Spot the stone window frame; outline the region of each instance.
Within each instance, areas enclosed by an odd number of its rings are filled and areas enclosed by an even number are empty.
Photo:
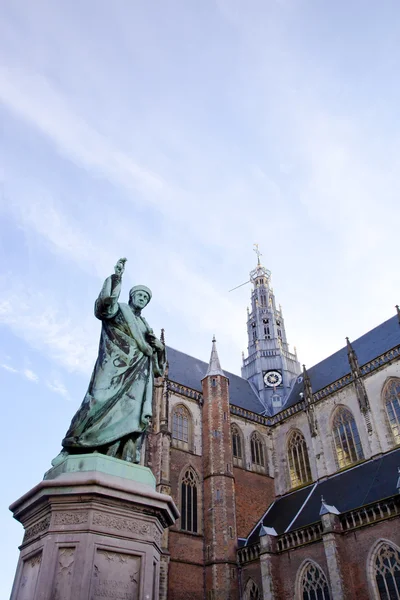
[[[246,583],[244,590],[244,600],[262,600],[262,598],[260,590],[258,586],[254,580],[250,577],[249,577]]]
[[[370,597],[374,600],[382,600],[378,587],[376,579],[376,566],[375,564],[377,556],[383,546],[388,546],[396,552],[399,556],[399,567],[400,565],[400,547],[394,542],[385,538],[378,538],[372,545],[368,554],[366,564],[366,571]],[[400,592],[400,588],[398,584],[399,590]]]
[[[258,472],[264,474],[268,474],[268,458],[265,440],[263,438],[259,431],[255,429],[250,435],[250,467],[252,471]],[[262,452],[263,464],[253,462],[253,456],[254,454],[252,445],[254,437],[259,444]]]
[[[317,562],[310,558],[308,558],[303,560],[299,567],[297,571],[296,577],[295,590],[295,600],[305,600],[304,591],[303,580],[305,572],[312,566],[319,572],[321,576],[321,580],[325,585],[327,593],[323,589],[323,600],[333,600],[332,593],[330,587],[329,580],[324,570]]]
[[[307,485],[313,481],[310,459],[310,455],[305,435],[303,433],[299,428],[292,427],[287,433],[286,446],[286,456],[288,471],[288,480],[290,489],[295,489],[299,487]],[[302,457],[303,458],[305,465],[299,465],[298,472],[305,472],[305,477],[300,480],[300,479],[296,482],[292,476],[291,458],[292,456],[293,461],[296,457],[294,453],[291,454],[291,447],[292,441],[295,436],[302,437],[303,447],[301,450],[301,455],[297,450],[297,457],[299,461]]]
[[[400,377],[391,376],[386,380],[382,388],[381,395],[387,426],[390,434],[390,438],[393,446],[396,447],[400,445],[400,392],[397,394],[396,403],[391,402],[390,397],[386,397],[388,394],[388,389],[393,385],[398,385],[400,390]],[[389,415],[388,408],[388,403],[392,403],[392,416]],[[397,433],[395,433],[394,429],[397,429]]]
[[[353,412],[348,406],[339,403],[332,412],[330,422],[331,422],[330,426],[334,456],[336,464],[338,470],[346,469],[366,459],[356,419]],[[352,422],[350,428],[345,427],[343,431],[344,435],[336,435],[339,428],[334,424],[341,416],[343,425],[345,415],[352,418],[348,419],[348,423]],[[339,456],[338,449],[344,452],[344,437],[350,450],[351,458],[351,460],[346,460]]]
[[[231,426],[231,435],[232,451],[233,465],[239,467],[244,468],[245,464],[246,464],[245,459],[245,447],[243,431],[242,430],[238,423],[232,421]],[[233,452],[234,448],[233,439],[234,431],[232,430],[236,430],[235,432],[238,436],[240,442],[241,452],[241,456],[239,457],[235,456]]]
[[[202,535],[202,487],[200,484],[200,478],[195,468],[191,463],[187,463],[182,469],[179,476],[178,483],[178,504],[179,510],[182,515],[182,484],[186,474],[189,471],[191,471],[194,477],[196,483],[197,497],[197,531],[193,531],[186,529],[182,529],[182,516],[179,519],[176,524],[179,531],[190,535]]]
[[[193,452],[193,435],[194,431],[193,426],[193,416],[191,410],[187,406],[187,405],[181,402],[179,402],[173,406],[171,412],[171,443],[173,447],[183,450],[187,452]],[[187,426],[188,432],[188,442],[174,437],[174,414],[180,410],[185,411],[187,418],[188,422]]]

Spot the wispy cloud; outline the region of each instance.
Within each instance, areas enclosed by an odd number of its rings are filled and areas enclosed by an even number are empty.
[[[46,381],[46,386],[53,392],[61,396],[65,399],[69,401],[70,399],[69,393],[66,387],[60,380],[54,379]]]
[[[39,377],[30,369],[24,369],[22,372],[25,377],[29,380],[36,383],[39,381]]]
[[[79,27],[63,27],[63,20],[74,24],[74,11],[60,15],[49,6],[48,20],[42,24],[35,13],[30,16],[45,36],[31,33],[41,52],[26,58],[23,49],[27,43],[10,19],[7,34],[15,50],[11,61],[0,72],[0,101],[20,125],[41,133],[53,148],[48,153],[55,164],[73,163],[85,173],[85,187],[72,178],[73,203],[68,200],[67,179],[49,179],[45,172],[13,190],[18,170],[6,176],[7,206],[28,237],[33,231],[53,254],[69,261],[69,268],[104,278],[120,254],[129,258],[125,282],[151,279],[155,292],[153,304],[177,341],[192,352],[205,354],[204,341],[215,330],[230,346],[230,364],[238,364],[246,338],[244,308],[249,295],[226,295],[226,291],[246,278],[251,262],[251,243],[260,242],[267,266],[280,270],[280,285],[276,291],[294,327],[287,333],[312,362],[337,343],[334,319],[348,319],[348,309],[334,301],[339,279],[356,306],[369,294],[362,327],[366,327],[378,305],[383,313],[383,286],[388,297],[395,293],[396,283],[388,273],[396,272],[396,218],[386,219],[387,212],[399,214],[395,198],[398,146],[394,134],[380,161],[374,148],[377,135],[361,101],[356,115],[324,92],[337,84],[331,71],[322,69],[316,55],[296,46],[298,39],[292,35],[293,15],[300,16],[298,3],[254,3],[250,10],[239,2],[217,2],[228,44],[226,55],[235,50],[236,63],[227,62],[222,47],[212,38],[213,61],[204,65],[199,55],[198,71],[181,64],[182,73],[170,72],[172,52],[168,39],[157,35],[149,53],[141,54],[144,37],[141,27],[143,23],[154,33],[157,24],[147,22],[146,11],[135,13],[136,36],[130,36],[121,14],[111,15],[125,45],[123,55],[107,53],[107,62],[99,60],[96,46],[81,42]],[[61,297],[60,275],[54,267],[48,286],[27,280],[17,299],[7,284],[2,292],[3,320],[15,333],[70,370],[90,373],[96,352],[98,330],[88,309],[83,317],[81,299],[88,305],[87,289],[71,289],[71,300]],[[58,77],[58,64],[51,61],[60,38],[67,48],[68,35],[74,42],[72,52],[61,51],[65,71]],[[85,192],[96,195],[98,180],[111,182],[110,195],[89,203]],[[318,316],[321,305],[332,315],[321,336]],[[384,271],[378,253],[383,243],[387,249]],[[160,95],[153,87],[159,78],[168,93]],[[383,198],[387,210],[376,211],[377,198]],[[138,78],[133,88],[128,81],[132,68]],[[185,14],[197,28],[197,17],[190,11]],[[369,286],[371,268],[377,285]],[[28,20],[20,5],[20,17]],[[316,278],[322,289],[314,290]],[[78,309],[70,308],[75,299]]]
[[[11,373],[18,373],[19,371],[13,367],[9,365],[5,364],[0,364],[0,367],[7,371]]]
[[[0,286],[8,294],[8,298],[3,300],[0,306],[0,322],[9,327],[33,347],[45,352],[57,362],[67,368],[78,372],[89,373],[93,365],[93,357],[95,353],[96,336],[92,333],[95,327],[88,319],[75,324],[56,307],[56,303],[52,303],[50,296],[46,297],[43,293],[38,290],[28,289],[14,283],[14,287]]]
[[[71,110],[62,94],[57,91],[44,76],[25,71],[20,67],[1,67],[0,72],[0,99],[10,110],[36,127],[43,133],[53,140],[60,152],[64,153],[74,161],[96,171],[102,176],[106,175],[112,179],[122,183],[132,189],[139,189],[145,192],[159,193],[165,188],[165,184],[160,177],[135,163],[131,158],[112,145],[108,139],[97,131],[92,129],[85,120]]]
[[[18,374],[24,377],[30,381],[35,383],[39,383],[39,378],[37,374],[31,369],[27,368],[22,369],[18,369],[8,364],[4,363],[3,362],[0,366],[3,369],[9,372],[14,374]]]

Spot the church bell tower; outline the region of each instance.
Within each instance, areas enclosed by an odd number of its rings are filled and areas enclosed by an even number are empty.
[[[243,358],[242,377],[248,380],[258,394],[268,414],[275,414],[283,408],[294,379],[302,372],[296,354],[289,351],[282,310],[280,306],[276,307],[275,298],[271,284],[271,272],[263,266],[260,261],[261,254],[256,243],[257,266],[250,274],[250,281],[253,286],[251,297],[251,310],[248,309],[247,327],[248,333],[248,356]]]

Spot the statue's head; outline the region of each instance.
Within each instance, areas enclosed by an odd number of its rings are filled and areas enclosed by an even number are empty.
[[[133,287],[130,291],[129,296],[129,302],[133,307],[137,308],[142,309],[148,304],[152,296],[152,291],[147,287],[142,285],[138,285]]]

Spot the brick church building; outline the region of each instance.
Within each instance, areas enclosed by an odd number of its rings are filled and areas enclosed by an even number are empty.
[[[295,353],[290,352],[281,308],[276,307],[270,273],[259,261],[250,275],[252,285],[251,308],[248,312],[248,356],[243,358],[242,377],[222,371],[214,339],[209,364],[168,347],[168,368],[163,378],[156,379],[153,429],[146,448],[148,463],[156,477],[158,490],[172,495],[182,516],[164,535],[159,598],[167,600],[323,600],[362,599],[400,600],[400,312],[356,340],[348,340],[345,346],[313,367],[301,369]]]

